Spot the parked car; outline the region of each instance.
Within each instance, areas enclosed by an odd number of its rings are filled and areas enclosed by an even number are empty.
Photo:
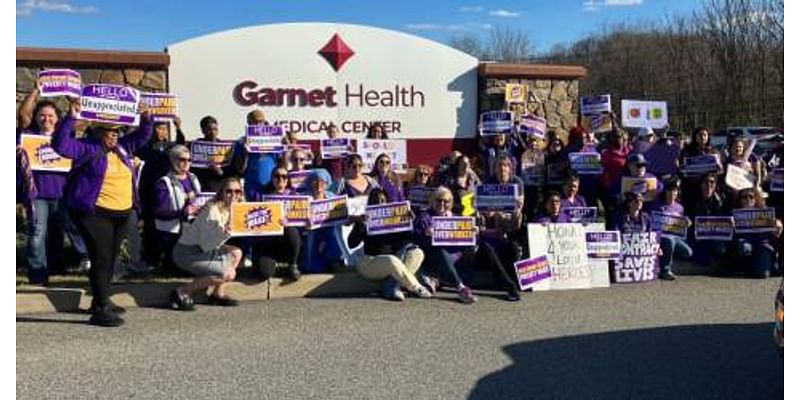
[[[710,142],[711,146],[721,150],[725,148],[729,137],[744,136],[747,138],[754,138],[758,140],[754,149],[754,153],[761,157],[767,154],[771,154],[774,149],[783,143],[783,130],[779,128],[769,127],[730,127],[716,131],[711,135]]]

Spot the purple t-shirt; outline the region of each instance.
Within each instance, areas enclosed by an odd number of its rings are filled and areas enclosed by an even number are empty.
[[[561,208],[583,207],[587,207],[587,203],[583,196],[579,195],[576,195],[574,200],[572,201],[565,197],[561,197]]]
[[[60,199],[63,195],[67,180],[67,173],[61,172],[32,171],[33,180],[37,190],[37,199],[48,200],[55,200]],[[17,138],[17,145],[20,141],[20,136],[22,133],[29,134],[41,135],[41,133],[26,131],[18,131]]]
[[[675,216],[684,216],[684,208],[680,203],[675,202],[674,204],[668,205],[660,203],[656,205],[652,210],[655,211],[661,212],[668,215]]]
[[[563,213],[558,213],[560,214],[554,215],[542,214],[536,218],[536,223],[568,223],[572,222],[571,218],[567,215]]]

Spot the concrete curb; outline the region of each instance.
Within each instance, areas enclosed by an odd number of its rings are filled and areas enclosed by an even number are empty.
[[[382,282],[366,280],[354,271],[334,274],[314,274],[304,275],[297,282],[288,282],[284,279],[274,277],[268,281],[238,281],[229,285],[228,292],[232,298],[243,301],[262,301],[270,299],[279,299],[309,297],[328,297],[362,295],[379,290]],[[61,312],[74,312],[89,309],[92,297],[85,290],[77,288],[39,287],[18,287],[16,297],[16,314],[27,314]],[[112,286],[112,302],[127,308],[136,307],[150,307],[163,308],[169,306],[169,295],[175,287],[190,280],[184,279],[165,282],[131,283]],[[712,273],[714,269],[687,262],[676,262],[672,270],[678,275],[707,275]],[[194,299],[199,303],[206,302],[205,294],[197,294]]]
[[[353,295],[370,293],[380,288],[380,282],[369,281],[354,272],[332,274],[316,274],[304,275],[296,282],[289,282],[279,278],[273,278],[268,281],[239,281],[229,284],[227,291],[232,298],[243,301],[262,301],[270,299],[309,297],[327,297]],[[16,314],[27,314],[61,312],[74,312],[89,309],[92,299],[85,289],[75,288],[43,287],[27,286],[16,289]],[[112,302],[125,308],[138,307],[154,307],[159,308],[168,307],[170,292],[189,279],[166,282],[134,283],[112,285]],[[196,302],[206,302],[206,295],[198,293],[195,297]]]

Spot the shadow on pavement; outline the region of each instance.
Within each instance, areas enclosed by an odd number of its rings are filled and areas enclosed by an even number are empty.
[[[783,361],[779,356],[772,341],[772,323],[757,324],[728,324],[679,326],[593,334],[520,343],[507,346],[502,349],[514,360],[512,365],[479,379],[468,399],[726,399],[783,399]]]

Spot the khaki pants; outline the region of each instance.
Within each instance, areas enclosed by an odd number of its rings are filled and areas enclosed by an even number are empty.
[[[356,266],[357,271],[365,278],[371,280],[382,280],[391,277],[398,281],[404,288],[410,291],[414,291],[421,286],[414,275],[421,265],[425,255],[421,249],[415,248],[407,251],[403,261],[395,255],[386,255],[372,256],[366,255],[360,258]]]

